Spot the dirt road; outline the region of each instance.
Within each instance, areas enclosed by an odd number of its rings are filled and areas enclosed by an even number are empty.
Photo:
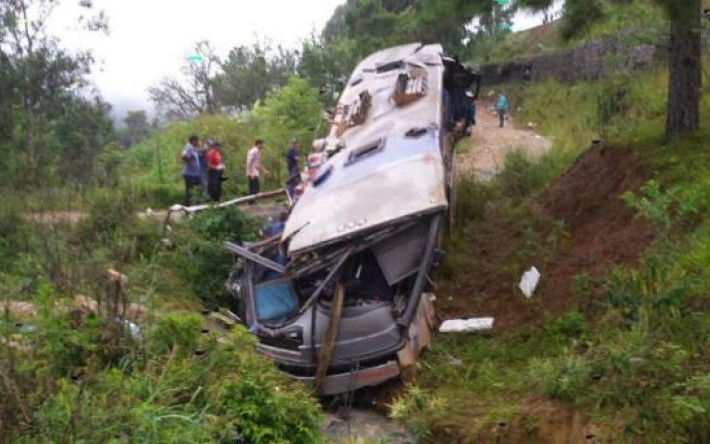
[[[491,108],[491,103],[479,101],[477,113],[477,123],[473,128],[469,148],[460,152],[458,160],[459,173],[463,175],[473,172],[476,178],[482,180],[489,179],[502,170],[508,152],[519,149],[523,150],[532,157],[537,157],[545,153],[552,145],[552,141],[528,129],[518,129],[524,125],[509,118],[503,128],[499,127],[498,117]]]

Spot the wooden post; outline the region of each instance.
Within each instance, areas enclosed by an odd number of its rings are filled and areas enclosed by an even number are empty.
[[[336,289],[331,308],[331,317],[318,358],[318,362],[315,380],[315,384],[316,394],[320,396],[323,391],[324,379],[331,360],[332,352],[336,341],[339,328],[339,323],[341,318],[345,293],[345,288],[342,283],[338,283]]]

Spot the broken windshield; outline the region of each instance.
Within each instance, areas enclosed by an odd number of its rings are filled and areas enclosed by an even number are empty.
[[[256,286],[254,290],[254,299],[256,310],[256,314],[259,321],[281,321],[287,318],[298,310],[298,297],[289,280],[276,280],[261,284]]]

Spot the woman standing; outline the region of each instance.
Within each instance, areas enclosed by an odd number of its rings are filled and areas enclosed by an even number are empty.
[[[215,140],[211,142],[206,154],[207,172],[207,188],[209,197],[216,202],[220,200],[222,192],[222,181],[227,179],[224,176],[224,166],[221,143]]]

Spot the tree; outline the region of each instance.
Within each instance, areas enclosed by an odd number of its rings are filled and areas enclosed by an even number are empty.
[[[437,42],[442,44],[447,51],[459,54],[464,51],[465,43],[471,36],[469,26],[476,17],[479,22],[479,28],[485,35],[492,35],[499,31],[499,26],[504,18],[503,11],[507,10],[493,0],[478,0],[474,1],[458,0],[452,0],[445,2],[434,0],[422,0],[419,4],[414,25],[417,39],[427,43]]]
[[[107,145],[115,139],[113,124],[109,116],[110,105],[97,97],[92,100],[87,100],[80,97],[71,97],[66,100],[61,109],[62,113],[61,118],[56,118],[54,123],[51,127],[52,136],[56,149],[50,150],[56,157],[49,162],[57,166],[58,177],[64,182],[85,184],[93,181],[96,169],[96,159]]]
[[[666,124],[666,139],[670,141],[698,129],[700,121],[700,99],[702,82],[701,43],[701,13],[700,0],[686,0],[682,1],[664,0],[659,0],[670,18],[669,61],[669,75],[668,102]]]
[[[486,36],[508,31],[516,5],[507,0],[350,0],[335,10],[322,32],[320,44],[325,47],[345,39],[353,42],[353,55],[357,60],[379,49],[395,45],[414,42],[431,43],[441,43],[447,51],[460,54],[465,50],[472,35],[471,27],[475,19],[479,19],[479,27]]]
[[[323,102],[328,106],[333,105],[335,101],[344,88],[349,76],[359,60],[355,54],[355,41],[346,37],[339,37],[327,43],[318,40],[314,35],[308,40],[304,41],[298,66],[298,73],[307,78],[319,91]]]
[[[77,106],[93,106],[94,100],[87,99],[83,89],[88,83],[86,79],[93,61],[89,53],[70,54],[59,47],[58,41],[47,34],[46,25],[57,3],[55,0],[1,0],[0,5],[0,81],[2,96],[0,103],[0,133],[7,138],[0,140],[0,145],[7,140],[11,149],[6,150],[0,165],[5,174],[0,175],[5,180],[17,180],[15,184],[38,185],[54,170],[53,162],[66,160],[65,150],[70,148],[63,137],[62,125]],[[88,123],[101,125],[108,107],[99,106],[94,108],[95,113],[87,113]],[[84,22],[87,28],[94,30],[106,29],[106,21],[103,14]],[[93,146],[96,151],[101,147]]]
[[[700,101],[702,81],[701,44],[701,0],[654,0],[663,9],[670,21],[668,53],[669,82],[665,132],[667,141],[672,141],[699,128]],[[600,0],[565,0],[565,20],[577,23],[588,23],[592,20],[604,18]],[[551,6],[553,0],[518,0],[518,5],[540,11]],[[577,30],[580,28],[572,26],[570,30]],[[609,1],[621,2],[626,0],[611,0]]]
[[[219,69],[220,61],[210,43],[206,41],[200,41],[195,45],[194,53],[189,56],[180,70],[182,78],[163,78],[157,86],[150,87],[148,91],[151,100],[156,104],[159,111],[165,115],[168,120],[188,119],[202,113],[213,114],[219,111],[220,107],[215,95],[215,78]]]
[[[259,100],[263,100],[269,91],[283,86],[294,73],[296,69],[296,54],[279,46],[274,49],[267,43],[256,42],[251,46],[239,46],[232,49],[225,60],[221,65],[222,72],[215,77],[216,94],[222,105],[237,109],[250,109]]]
[[[266,141],[267,147],[264,151],[264,160],[270,165],[275,165],[275,179],[281,184],[283,177],[281,165],[285,148],[291,137],[297,137],[305,147],[309,145],[308,141],[318,137],[317,131],[318,125],[322,118],[322,108],[318,96],[318,92],[306,79],[294,75],[283,88],[271,92],[262,106],[257,107],[253,112],[262,138]]]
[[[150,127],[148,123],[146,112],[143,110],[129,110],[123,120],[126,127],[122,132],[121,141],[125,147],[129,147],[139,142],[147,137],[150,132]]]

